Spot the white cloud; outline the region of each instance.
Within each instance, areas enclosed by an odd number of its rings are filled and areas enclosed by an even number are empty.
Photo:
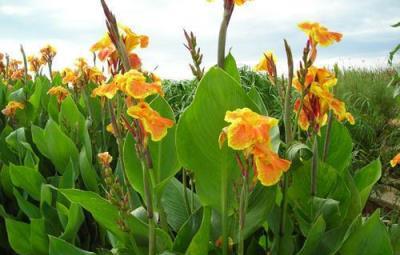
[[[380,1],[376,0],[356,1],[337,0],[333,1],[321,0],[304,0],[300,1],[284,0],[277,1],[255,0],[235,9],[228,34],[228,47],[232,46],[239,63],[254,64],[265,49],[274,48],[280,58],[283,58],[282,42],[281,38],[286,38],[295,45],[292,46],[296,56],[300,55],[305,36],[297,30],[296,25],[301,20],[316,20],[335,30],[344,32],[345,39],[341,45],[331,48],[344,59],[350,56],[357,58],[356,54],[361,52],[345,52],[346,47],[357,51],[353,44],[355,39],[362,41],[368,39],[387,44],[388,40],[394,40],[397,31],[389,27],[400,8],[389,8],[390,0]],[[109,5],[119,21],[131,27],[137,32],[149,35],[151,40],[149,48],[140,52],[146,68],[151,69],[156,67],[161,76],[169,78],[187,78],[191,75],[187,65],[191,60],[183,45],[183,28],[194,31],[205,56],[204,60],[207,67],[216,63],[216,45],[220,21],[222,14],[222,0],[209,3],[205,0],[108,0]],[[71,0],[67,1],[39,0],[10,1],[6,5],[0,5],[0,13],[7,15],[16,15],[23,19],[34,19],[39,16],[49,26],[38,30],[34,38],[28,38],[22,43],[34,51],[34,47],[39,48],[42,44],[50,42],[56,45],[59,51],[55,64],[60,67],[71,64],[76,57],[84,55],[89,56],[88,50],[91,44],[100,38],[105,30],[104,17],[99,0]],[[18,53],[19,40],[15,39],[21,29],[15,26],[15,34],[9,34],[0,41],[2,48]],[[321,62],[333,61],[333,57],[328,57]],[[0,24],[0,30],[5,26],[10,26],[14,24]],[[50,36],[47,27],[52,27]],[[10,44],[2,44],[6,39]],[[389,49],[381,49],[377,54]]]

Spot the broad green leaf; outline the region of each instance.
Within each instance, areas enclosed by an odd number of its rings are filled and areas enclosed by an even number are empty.
[[[31,219],[30,229],[31,231],[30,235],[30,239],[31,247],[33,254],[42,255],[47,255],[48,253],[48,249],[49,243],[48,238],[47,231],[44,219]]]
[[[224,71],[225,71],[235,80],[239,83],[240,83],[240,74],[237,67],[236,61],[231,53],[229,53],[225,59],[224,64]]]
[[[71,160],[76,166],[79,161],[79,154],[77,149],[74,143],[66,134],[62,132],[59,126],[51,119],[49,119],[44,130],[44,131],[34,126],[32,128],[32,137],[33,141],[37,146],[41,153],[50,159],[56,168],[59,173],[63,174]]]
[[[16,199],[20,210],[24,213],[31,219],[40,218],[41,216],[40,209],[36,206],[27,200],[27,198],[23,197],[17,189],[14,189],[14,195]]]
[[[385,226],[380,219],[379,211],[375,211],[374,214],[369,217],[365,223],[357,228],[350,236],[344,244],[340,252],[340,254],[365,255],[367,254],[370,255],[390,255],[394,253],[391,246],[390,238]]]
[[[163,187],[171,177],[173,177],[179,169],[179,165],[177,157],[175,141],[175,127],[175,126],[169,129],[167,135],[161,141],[157,142],[149,141],[149,148],[152,158],[153,167],[152,172],[153,181],[156,185],[154,188],[161,193]],[[142,196],[144,195],[143,186],[143,177],[141,164],[136,154],[135,146],[135,142],[131,134],[128,134],[125,140],[124,149],[124,157],[128,180],[136,191],[138,191]],[[161,97],[156,97],[150,104],[153,109],[160,113],[161,116],[169,119],[174,120],[174,115],[172,110],[166,101]]]
[[[198,231],[194,237],[193,238],[186,252],[187,255],[200,255],[207,254],[208,252],[208,245],[210,236],[211,224],[211,208],[207,207],[203,207],[203,217],[201,225]]]
[[[177,180],[176,178],[172,178],[165,187],[165,193],[164,191],[161,199],[162,205],[167,215],[168,224],[177,232],[188,219],[189,219],[190,215],[187,209],[182,183]],[[197,195],[193,193],[194,197],[194,210],[198,209],[200,205]],[[192,194],[190,190],[185,187],[187,194],[189,202],[190,204]]]
[[[75,239],[78,235],[77,236],[80,227],[81,225],[84,221],[84,216],[83,212],[81,208],[78,204],[74,203],[71,203],[71,205],[68,211],[68,222],[63,233],[60,238],[62,239],[73,243]]]
[[[342,172],[351,162],[352,152],[353,146],[351,137],[346,127],[342,124],[334,120],[332,123],[330,135],[330,142],[328,148],[326,162],[327,163],[332,166],[340,172]],[[319,149],[319,154],[322,158],[324,148],[326,133],[326,126],[322,129],[320,139],[318,139]]]
[[[317,250],[320,239],[325,230],[326,226],[325,222],[322,216],[320,216],[315,222],[312,226],[307,236],[303,246],[301,250],[296,254],[301,255],[309,255],[318,254],[318,250]]]
[[[226,145],[220,150],[218,143],[218,138],[221,131],[228,123],[224,121],[225,114],[227,110],[234,110],[239,108],[248,107],[254,111],[259,112],[258,108],[246,94],[238,82],[221,69],[214,67],[209,70],[200,82],[193,102],[181,116],[177,128],[177,147],[179,160],[184,167],[193,171],[196,179],[196,191],[203,205],[208,205],[221,211],[222,197],[226,194],[230,201],[227,201],[230,209],[234,203],[233,196],[233,182],[239,177],[240,173],[235,161],[233,150],[228,149]],[[227,192],[222,190],[227,189]]]
[[[379,159],[377,159],[361,169],[357,170],[355,173],[354,177],[354,181],[360,194],[361,200],[361,208],[365,208],[364,207],[368,199],[370,193],[374,184],[380,179],[381,175],[381,163]]]
[[[95,255],[95,253],[87,251],[85,251],[63,240],[53,236],[49,236],[49,255]]]
[[[390,234],[391,242],[394,252],[395,255],[400,254],[400,225],[398,224],[393,224],[390,228]]]
[[[80,151],[79,159],[80,171],[83,182],[87,190],[92,191],[97,193],[99,192],[98,181],[99,178],[96,172],[90,159],[87,155],[85,148],[82,148],[81,153]]]
[[[19,254],[22,255],[35,255],[32,250],[31,248],[30,241],[30,234],[31,232],[30,225],[26,223],[7,218],[5,220],[8,238],[11,248]]]
[[[10,175],[12,183],[17,187],[21,188],[27,192],[33,198],[38,201],[40,200],[41,185],[45,183],[45,181],[41,174],[36,170],[35,169],[23,166],[18,166],[11,164],[9,168],[10,170]]]
[[[266,107],[261,96],[257,90],[255,86],[253,86],[247,93],[251,100],[257,105],[260,110],[260,114],[261,113],[265,115],[268,115],[268,112]]]
[[[0,137],[0,156],[2,160],[3,161],[8,164],[8,163],[13,162],[11,163],[17,164],[18,161],[19,163],[17,155],[11,150],[6,142],[6,137],[11,133],[14,131],[10,126],[6,125],[1,132]]]
[[[97,222],[113,234],[121,241],[126,244],[130,242],[128,240],[129,238],[128,233],[122,231],[119,227],[117,223],[120,218],[118,209],[109,202],[95,193],[88,191],[84,191],[73,189],[59,189],[59,191],[71,201],[78,204],[86,210],[89,211]],[[129,235],[133,235],[135,238],[139,246],[147,246],[148,242],[147,240],[148,234],[148,226],[137,218],[132,216],[128,216],[127,221],[131,231]],[[157,242],[157,249],[161,251],[172,248],[172,242],[168,234],[160,229],[156,229]]]
[[[39,163],[39,159],[32,149],[31,145],[27,142],[25,132],[25,128],[19,128],[9,134],[6,138],[6,142],[9,146],[10,149],[14,150],[14,151],[18,156],[21,162],[22,161],[23,161],[25,166],[35,168],[37,167]]]
[[[173,247],[173,251],[180,253],[184,253],[187,249],[191,241],[197,232],[200,227],[202,219],[202,214],[203,208],[200,208],[191,214],[188,220],[183,224],[181,228],[176,235]]]

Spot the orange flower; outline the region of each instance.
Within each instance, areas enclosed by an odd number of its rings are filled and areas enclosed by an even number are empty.
[[[70,85],[76,84],[76,83],[78,79],[79,78],[77,73],[71,69],[69,68],[65,68],[62,72],[62,80],[63,84],[72,84]]]
[[[325,27],[316,22],[304,22],[299,24],[298,23],[298,27],[308,35],[310,39],[312,45],[316,45],[319,44],[322,46],[328,46],[332,44],[336,41],[336,42],[340,42],[342,38],[342,34],[335,32],[327,31],[329,30]]]
[[[326,125],[329,109],[331,109],[339,121],[348,120],[351,125],[355,123],[353,116],[347,111],[344,103],[333,96],[329,89],[336,85],[337,81],[334,74],[323,68],[319,68],[311,66],[308,71],[303,84],[302,84],[297,77],[293,80],[293,84],[297,91],[305,95],[303,99],[303,103],[302,107],[300,98],[295,103],[294,110],[297,114],[300,111],[298,119],[298,123],[302,130],[308,130],[310,126],[317,134],[322,126]]]
[[[102,166],[106,168],[107,167],[109,167],[111,162],[112,162],[112,156],[108,153],[110,152],[104,152],[102,153],[98,153],[97,156],[99,161]]]
[[[61,86],[55,86],[57,87],[53,87],[48,90],[47,94],[54,96],[58,97],[57,98],[58,103],[61,104],[64,99],[69,95],[69,93],[67,89]]]
[[[270,117],[260,115],[247,108],[245,108],[227,112],[225,116],[225,121],[232,123],[223,129],[220,135],[219,140],[220,148],[225,140],[228,139],[228,146],[236,150],[242,150],[246,158],[252,155],[254,164],[254,171],[255,175],[263,185],[268,186],[276,184],[279,180],[282,174],[289,169],[291,162],[280,158],[279,155],[272,151],[270,133],[271,128],[278,124],[278,120]]]
[[[103,82],[106,78],[103,74],[98,68],[94,67],[86,67],[84,70],[86,78],[87,78],[89,82],[92,82],[97,84]]]
[[[280,179],[283,173],[288,171],[290,167],[291,163],[290,161],[280,158],[278,154],[274,153],[267,145],[268,144],[262,143],[264,144],[259,144],[254,147],[253,152],[255,165],[254,172],[255,170],[255,175],[261,183],[265,186],[270,186],[276,184]]]
[[[159,94],[163,96],[163,92],[162,90],[161,83],[159,80],[150,83],[146,82],[146,77],[140,72],[133,69],[128,72],[124,74],[124,79],[121,85],[121,89],[128,95],[136,99],[143,99],[151,95],[155,94]]]
[[[275,55],[270,51],[268,51],[264,53],[259,62],[255,67],[255,70],[258,71],[266,71],[269,76],[275,78],[276,76],[276,65],[277,59]]]
[[[225,128],[221,133],[219,141],[220,141],[220,147],[224,141],[224,137],[226,137],[228,141],[228,146],[236,150],[243,150],[251,148],[254,144],[259,143],[268,143],[270,138],[269,137],[269,132],[272,127],[277,125],[278,120],[270,117],[260,115],[254,112],[247,108],[239,109],[233,111],[227,111],[224,120],[232,124]]]
[[[399,164],[400,164],[400,153],[399,153],[390,161],[390,165],[393,167],[394,167]]]
[[[2,114],[3,114],[8,117],[13,117],[18,109],[24,109],[25,105],[22,103],[15,101],[9,101],[5,108],[2,110]]]
[[[145,131],[150,134],[153,141],[160,141],[167,133],[167,129],[172,127],[174,125],[174,121],[166,118],[161,117],[159,113],[153,110],[150,105],[145,102],[140,102],[136,105],[132,106],[128,108],[127,112],[132,118],[139,119],[142,124]]]

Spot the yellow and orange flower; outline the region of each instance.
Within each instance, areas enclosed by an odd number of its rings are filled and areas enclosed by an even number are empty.
[[[220,148],[226,139],[228,142],[228,146],[235,150],[239,150],[243,151],[245,157],[253,156],[254,166],[254,174],[263,185],[268,186],[276,184],[279,180],[282,174],[290,168],[291,162],[285,159],[281,159],[277,153],[273,152],[271,144],[270,132],[271,128],[278,125],[278,120],[270,117],[260,115],[247,108],[245,108],[227,112],[225,116],[225,121],[232,123],[223,129],[219,137],[219,142]]]
[[[62,72],[62,80],[63,84],[72,84],[70,85],[76,84],[77,81],[79,77],[78,78],[78,73],[73,70],[70,68],[65,68]]]
[[[50,63],[53,59],[57,53],[56,48],[49,44],[47,45],[41,49],[40,50],[41,56],[41,60],[43,64]]]
[[[303,103],[301,105],[301,99],[298,99],[295,103],[294,110],[297,114],[299,111],[298,123],[302,130],[308,130],[310,126],[314,132],[319,133],[320,128],[325,125],[326,125],[328,116],[328,111],[332,110],[334,114],[339,121],[347,120],[351,124],[355,123],[353,116],[347,111],[344,103],[335,97],[330,91],[331,88],[336,85],[337,81],[335,75],[325,68],[318,68],[312,65],[308,70],[308,72],[302,84],[297,77],[293,81],[293,85],[300,94],[304,94]]]
[[[400,164],[400,153],[398,153],[390,162],[391,167],[395,167],[395,166]]]
[[[8,117],[13,117],[16,113],[16,112],[19,108],[20,110],[24,109],[25,105],[22,103],[15,101],[9,101],[5,108],[1,111],[2,113],[3,114]]]
[[[64,99],[69,95],[69,91],[65,88],[61,86],[55,86],[57,87],[53,87],[48,90],[47,94],[54,96],[56,96],[57,100],[57,101],[60,105]]]
[[[258,71],[263,71],[267,72],[268,75],[273,78],[276,78],[276,65],[277,59],[276,55],[272,52],[270,51],[268,51],[264,53],[259,62],[255,67],[255,70]]]
[[[97,97],[95,96],[103,97],[107,97],[108,99],[112,99],[119,90],[119,86],[114,82],[112,82],[107,84],[105,83],[92,90],[92,97]]]
[[[298,27],[308,35],[310,40],[311,44],[316,46],[318,44],[325,47],[330,45],[334,43],[335,42],[340,42],[342,38],[343,34],[336,32],[332,32],[330,31],[325,27],[316,22],[303,22],[299,24],[298,23]]]
[[[146,79],[144,75],[136,70],[133,69],[131,70],[125,74],[126,78],[125,84],[123,87],[125,92],[130,96],[136,99],[143,99],[151,95],[155,94],[159,94],[163,96],[163,90],[162,92],[161,82],[158,80],[150,83],[146,82]]]
[[[106,78],[103,74],[98,68],[94,67],[86,67],[84,70],[86,78],[89,82],[92,82],[98,84],[104,81]]]
[[[109,167],[111,162],[112,162],[112,156],[108,153],[110,152],[101,152],[103,153],[98,153],[97,156],[100,163],[103,167]]]
[[[136,105],[132,106],[128,108],[127,113],[132,117],[139,120],[143,126],[144,131],[150,134],[152,141],[159,141],[164,138],[167,133],[167,129],[172,127],[174,125],[174,121],[166,118],[161,117],[159,113],[151,108],[150,105],[145,102],[140,102]]]
[[[27,61],[28,59],[29,66],[29,70],[35,73],[38,73],[43,63],[41,61],[38,57],[34,56],[28,56]]]
[[[118,24],[120,34],[123,42],[129,55],[136,47],[146,48],[148,46],[149,40],[148,36],[143,35],[139,35],[134,32],[128,27],[121,24]],[[100,61],[104,61],[110,58],[111,62],[115,62],[118,58],[118,54],[114,45],[108,33],[106,33],[103,37],[90,48],[90,51],[94,52],[98,52],[98,57]],[[136,63],[138,62],[138,58],[136,54],[136,56],[132,56],[132,60]]]

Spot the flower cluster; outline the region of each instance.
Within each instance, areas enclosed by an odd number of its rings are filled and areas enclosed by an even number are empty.
[[[65,68],[61,73],[63,83],[71,87],[76,91],[80,91],[83,88],[89,83],[101,84],[106,78],[100,70],[96,67],[90,67],[87,62],[84,58],[78,58],[75,62],[75,68],[73,69],[69,68]]]
[[[57,53],[56,48],[51,45],[46,45],[46,46],[41,49],[40,48],[41,57],[40,59],[42,64],[51,64],[53,60]]]
[[[336,117],[339,121],[348,120],[352,125],[355,122],[353,116],[348,112],[346,110],[345,103],[334,97],[334,96],[330,91],[331,88],[336,85],[337,81],[335,75],[325,68],[318,68],[312,65],[309,69],[303,83],[300,82],[298,76],[293,80],[293,84],[296,90],[304,96],[302,99],[297,99],[295,103],[294,110],[297,114],[299,111],[298,124],[304,130],[308,130],[310,126],[313,131],[317,133],[319,132],[320,128],[326,124],[328,116],[328,111],[332,110]]]
[[[277,73],[276,66],[277,59],[276,55],[272,52],[270,51],[266,51],[260,59],[259,63],[254,67],[255,71],[257,71],[266,72],[271,82],[275,85],[275,81],[277,77]]]
[[[263,116],[256,113],[247,108],[245,108],[227,112],[224,119],[231,124],[223,129],[218,140],[221,148],[226,139],[228,144],[228,146],[235,150],[243,151],[244,157],[249,158],[251,157],[254,163],[254,174],[263,185],[268,186],[276,184],[279,180],[282,174],[288,170],[291,164],[290,160],[280,159],[279,155],[272,150],[271,143],[270,130],[278,124],[278,120],[267,116]]]
[[[29,71],[36,73],[39,73],[40,69],[44,63],[42,62],[40,58],[33,55],[29,55],[27,59],[29,66]]]
[[[355,122],[353,117],[346,109],[345,104],[334,96],[331,90],[337,83],[337,79],[334,74],[325,68],[320,68],[313,65],[317,54],[317,45],[328,46],[341,40],[342,34],[335,32],[331,32],[326,28],[317,23],[304,22],[299,24],[299,28],[305,32],[308,37],[308,41],[304,50],[303,63],[293,81],[293,85],[300,94],[301,98],[297,99],[294,106],[294,110],[298,116],[298,123],[301,129],[307,131],[310,127],[312,132],[319,133],[321,127],[327,123],[329,109],[331,109],[338,121],[348,120],[352,125]]]
[[[132,51],[138,47],[145,48],[148,46],[149,40],[148,36],[143,35],[139,35],[132,31],[129,27],[119,24],[118,26],[120,35],[125,47],[126,52],[128,53],[128,57],[130,65],[133,69],[141,69],[141,61],[137,54]],[[114,74],[118,73],[118,69],[120,68],[120,63],[117,50],[114,43],[107,32],[102,38],[102,39],[95,43],[90,49],[93,52],[97,52],[97,55],[100,61],[107,61],[109,68],[110,72]]]
[[[56,97],[57,99],[58,104],[61,104],[64,99],[69,95],[69,91],[65,88],[61,86],[56,86],[51,88],[50,88],[47,93],[48,94]]]

